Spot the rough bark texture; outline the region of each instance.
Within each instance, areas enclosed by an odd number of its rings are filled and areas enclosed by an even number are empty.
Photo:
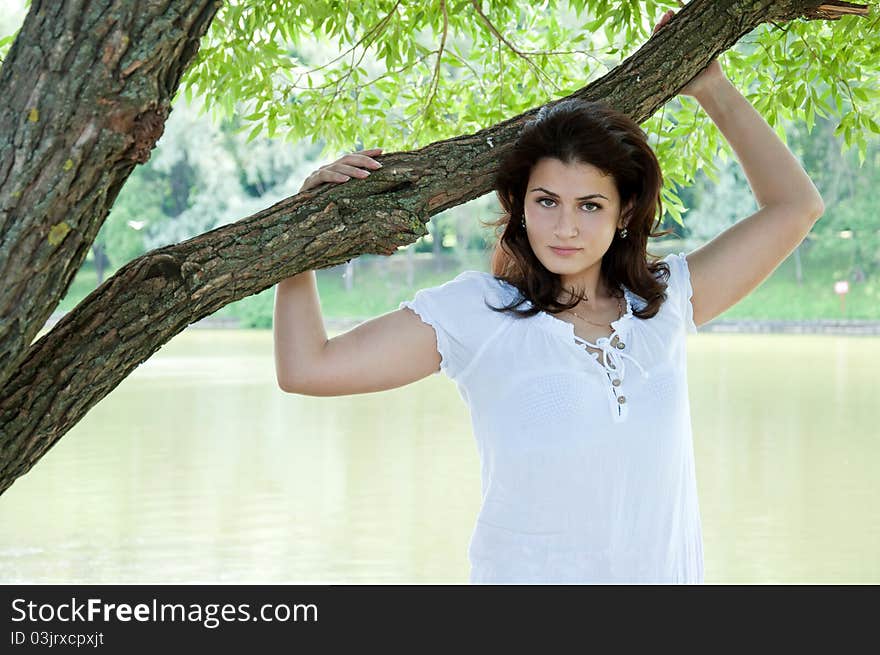
[[[146,161],[165,124],[173,94],[204,33],[220,4],[219,0],[132,3],[121,0],[34,0],[19,34],[0,70],[0,247],[0,271],[4,282],[0,289],[0,386],[7,380],[81,266],[117,194],[135,165]]]
[[[0,392],[0,494],[29,469],[67,431],[138,366],[185,327],[232,302],[261,291],[298,272],[336,265],[365,253],[390,254],[424,234],[430,216],[490,192],[497,162],[509,149],[523,123],[534,115],[537,108],[479,132],[434,143],[418,150],[382,155],[383,169],[346,185],[327,185],[293,196],[249,217],[181,243],[152,251],[121,268],[23,354]],[[64,11],[34,9],[0,76],[0,89],[12,89],[15,100],[0,116],[0,138],[17,145],[0,158],[0,200],[5,213],[0,228],[0,250],[6,283],[0,293],[3,362],[8,366],[39,329],[78,268],[125,177],[158,138],[168,105],[185,63],[216,8],[216,2],[190,2],[184,15],[140,7],[135,17],[112,3],[92,3],[85,29],[99,43],[72,48],[76,32]],[[693,0],[662,30],[617,68],[572,96],[605,100],[641,123],[717,56],[761,23],[799,18],[833,18],[827,3],[799,0]],[[122,54],[117,43],[128,43],[135,27],[154,45]],[[104,112],[64,100],[85,95],[110,108]],[[20,64],[43,41],[52,66],[39,57]],[[35,104],[45,113],[31,125],[20,116]],[[61,72],[88,69],[90,49],[95,80]],[[35,78],[24,91],[11,69]],[[52,242],[65,221],[72,231]],[[53,50],[56,38],[67,39],[65,49]]]

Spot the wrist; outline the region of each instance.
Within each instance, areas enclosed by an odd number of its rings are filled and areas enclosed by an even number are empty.
[[[724,93],[730,90],[733,85],[727,77],[722,75],[718,77],[706,80],[693,94],[698,103],[704,107],[718,99]]]
[[[279,290],[283,291],[287,289],[294,289],[304,285],[311,284],[315,274],[314,270],[307,270],[281,280],[277,283]]]

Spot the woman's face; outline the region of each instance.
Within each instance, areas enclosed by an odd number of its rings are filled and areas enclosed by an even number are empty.
[[[612,175],[605,175],[593,165],[584,163],[566,163],[554,158],[541,158],[532,169],[526,189],[524,205],[528,239],[534,253],[547,270],[567,278],[577,278],[580,273],[595,266],[600,266],[602,257],[609,247],[617,229],[625,227],[620,218],[619,198]],[[575,249],[566,253],[554,251],[554,247]]]

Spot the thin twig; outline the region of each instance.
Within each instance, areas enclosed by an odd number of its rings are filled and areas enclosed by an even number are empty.
[[[427,99],[414,118],[413,123],[420,117],[426,116],[436,94],[439,85],[441,64],[447,38],[448,28],[448,17],[446,5],[446,0],[441,0],[440,3],[443,20],[443,29],[432,76],[429,86],[429,90]],[[427,118],[423,118],[422,123],[417,129],[413,137],[416,142],[426,119]]]
[[[475,9],[478,15],[489,28],[491,32],[511,50],[515,54],[526,62],[535,72],[539,76],[543,75],[554,87],[557,91],[559,89],[554,80],[547,75],[543,70],[532,62],[531,59],[505,38],[483,12],[480,6],[479,0],[471,0],[471,4]]]
[[[316,68],[305,71],[298,76],[297,83],[301,77],[321,70],[327,67],[346,56],[360,45],[377,30],[383,30],[386,23],[390,21],[391,17],[395,14],[397,8],[400,4],[401,0],[397,0],[395,4],[385,17],[384,17],[377,23],[356,43],[350,48],[333,59],[322,65]],[[372,41],[364,45],[365,49],[372,45]]]

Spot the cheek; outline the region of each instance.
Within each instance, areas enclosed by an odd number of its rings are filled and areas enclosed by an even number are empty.
[[[557,217],[557,213],[554,208],[544,208],[536,206],[528,205],[524,209],[524,213],[527,221],[532,220],[535,225],[548,225],[552,226],[556,221]]]

